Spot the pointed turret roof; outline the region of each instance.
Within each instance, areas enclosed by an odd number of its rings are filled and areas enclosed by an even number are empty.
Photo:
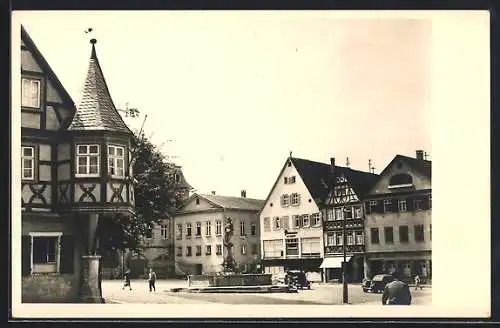
[[[95,130],[132,133],[118,112],[112,100],[103,74],[96,54],[95,45],[96,39],[90,40],[92,48],[90,60],[82,97],[80,102],[77,106],[77,111],[68,130]]]

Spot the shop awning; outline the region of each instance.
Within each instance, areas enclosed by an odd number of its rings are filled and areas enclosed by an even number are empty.
[[[343,257],[327,257],[326,259],[325,257],[320,267],[321,268],[340,268],[342,267]],[[348,256],[347,255],[346,260],[348,263],[351,257],[351,256]]]

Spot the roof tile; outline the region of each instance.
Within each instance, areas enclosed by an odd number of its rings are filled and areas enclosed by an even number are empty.
[[[77,111],[68,130],[100,130],[107,131],[131,133],[131,131],[125,123],[116,108],[112,100],[95,51],[95,45],[92,43],[92,51],[82,97],[80,102],[77,107]]]

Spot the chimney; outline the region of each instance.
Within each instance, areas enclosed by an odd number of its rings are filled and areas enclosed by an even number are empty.
[[[424,151],[422,150],[416,150],[416,159],[420,160],[424,160]]]
[[[246,198],[246,190],[241,190],[241,196],[242,198]]]
[[[330,164],[331,177],[333,181],[335,174],[334,176],[335,172],[335,158],[333,157],[331,157],[330,160],[331,166]]]
[[[211,192],[212,195],[216,195],[216,192],[215,191],[211,191]]]

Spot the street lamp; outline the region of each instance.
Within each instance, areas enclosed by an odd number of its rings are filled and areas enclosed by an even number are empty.
[[[343,231],[342,235],[343,247],[343,258],[342,271],[343,293],[343,304],[348,304],[348,295],[347,270],[347,266],[346,233],[346,223],[347,223],[345,214],[347,206],[350,202],[350,201],[354,199],[353,195],[352,195],[346,191],[346,197],[342,197],[341,211],[343,218]]]

